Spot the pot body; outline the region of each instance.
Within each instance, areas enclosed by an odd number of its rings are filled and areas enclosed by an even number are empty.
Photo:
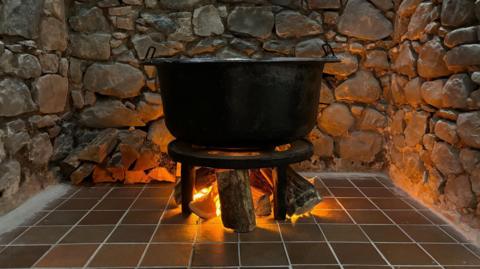
[[[287,61],[262,61],[250,60],[240,61],[213,60],[177,61],[152,59],[151,63],[156,65],[160,81],[166,125],[170,132],[178,139],[198,145],[226,148],[253,148],[285,144],[305,136],[315,127],[324,62],[317,59],[310,61],[293,60]]]

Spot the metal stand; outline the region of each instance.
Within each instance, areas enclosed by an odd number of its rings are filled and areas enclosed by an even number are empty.
[[[285,194],[287,175],[287,168],[289,164],[300,162],[310,158],[313,154],[313,146],[309,141],[301,139],[293,142],[288,149],[281,151],[273,149],[269,149],[253,151],[234,151],[226,149],[215,149],[204,147],[199,147],[182,141],[176,140],[170,143],[168,148],[169,154],[174,161],[182,163],[181,177],[182,203],[182,212],[185,214],[190,214],[189,203],[193,200],[193,196],[195,181],[195,166],[208,167],[222,169],[251,169],[272,167],[274,170],[274,217],[278,220],[284,220],[286,217],[286,203]]]

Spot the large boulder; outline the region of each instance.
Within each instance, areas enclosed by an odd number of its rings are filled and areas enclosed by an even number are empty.
[[[443,107],[450,108],[454,108],[463,109],[467,108],[467,99],[471,93],[476,89],[476,85],[473,82],[468,74],[455,74],[449,78],[443,88],[442,93],[442,100]]]
[[[424,44],[419,53],[419,57],[417,63],[417,69],[420,76],[426,78],[436,78],[450,75],[452,72],[448,69],[447,65],[444,60],[444,58],[447,53],[441,42],[439,38],[435,38],[430,41]]]
[[[339,144],[339,148],[340,158],[348,160],[362,162],[366,162],[368,163],[374,161],[377,154],[382,150],[383,140],[381,135],[375,132],[357,131],[341,139]]]
[[[0,117],[8,117],[17,116],[26,113],[31,112],[36,110],[36,106],[32,99],[30,91],[27,85],[23,82],[19,80],[8,78],[4,78],[6,79],[0,80]]]
[[[87,127],[96,128],[116,128],[138,126],[145,126],[144,122],[140,118],[137,112],[128,108],[121,102],[117,100],[107,100],[105,101],[98,101],[95,105],[84,110],[79,115],[81,124]]]
[[[235,8],[230,14],[227,19],[228,29],[233,32],[243,35],[251,36],[263,39],[267,39],[271,36],[274,25],[274,15],[270,7],[249,7],[241,6]]]
[[[203,6],[196,9],[193,14],[193,21],[192,19],[195,34],[202,36],[221,35],[224,31],[224,26],[218,10],[215,6],[211,5],[206,5],[208,6]]]
[[[338,31],[345,35],[362,39],[376,41],[388,37],[393,31],[393,27],[390,21],[380,11],[367,1],[361,0],[349,0],[347,3],[338,23]]]
[[[436,142],[433,148],[431,155],[431,159],[439,171],[444,175],[456,175],[461,174],[464,170],[459,158],[459,153],[457,149],[450,145],[444,142]]]
[[[68,34],[66,24],[63,18],[62,20],[54,17],[48,17],[43,19],[40,25],[40,41],[41,47],[45,50],[51,51],[55,50],[63,52],[67,49],[68,43]]]
[[[323,110],[317,122],[320,129],[333,136],[341,136],[347,134],[350,129],[354,126],[355,120],[351,113],[349,108],[345,105],[340,103],[334,103],[329,106]]]
[[[442,108],[443,106],[443,88],[447,80],[441,79],[437,80],[424,82],[421,87],[421,95],[423,99],[426,103],[438,108]]]
[[[80,9],[78,13],[73,16],[69,17],[69,23],[71,27],[74,31],[85,33],[101,32],[105,32],[109,31],[110,27],[108,22],[104,15],[102,10],[97,7],[93,7],[89,9]]]
[[[427,25],[431,22],[435,20],[439,17],[439,11],[435,4],[430,2],[423,2],[416,8],[415,12],[410,20],[410,21],[406,35],[410,40],[417,40],[421,38],[425,31]]]
[[[416,107],[422,104],[421,88],[423,83],[423,81],[420,77],[416,77],[408,82],[405,86],[404,89],[405,99],[408,104],[414,107]]]
[[[368,103],[373,103],[379,99],[382,91],[379,82],[371,72],[362,70],[358,72],[351,78],[339,85],[335,90],[335,95],[338,100],[342,100],[355,102]]]
[[[417,75],[416,68],[416,56],[414,51],[409,41],[406,41],[400,45],[400,48],[399,53],[392,66],[393,70],[397,71],[399,73],[407,76],[411,78],[415,77]]]
[[[476,200],[474,194],[472,190],[472,186],[468,176],[466,175],[459,175],[461,176],[452,177],[448,178],[447,182],[445,186],[445,198],[454,208],[458,209],[469,208],[474,208]]]
[[[176,27],[173,33],[169,34],[168,39],[169,41],[188,42],[194,41],[196,38],[193,33],[192,18],[192,12],[176,12],[178,13],[173,13],[169,15],[171,19],[175,22]]]
[[[441,19],[442,25],[456,27],[467,25],[475,22],[476,17],[475,16],[475,5],[473,0],[443,0],[442,5]]]
[[[460,159],[463,167],[468,173],[472,174],[473,172],[477,167],[480,168],[480,151],[471,149],[469,148],[463,148],[460,152]]]
[[[2,0],[3,7],[0,10],[0,35],[21,36],[30,39],[38,38],[39,34],[39,26],[43,8],[43,0]]]
[[[456,29],[450,32],[445,36],[444,43],[447,47],[452,48],[459,45],[464,44],[468,44],[475,43],[480,40],[480,36],[478,36],[478,33],[480,33],[480,26],[471,26],[473,27],[468,27]]]
[[[434,128],[434,132],[437,137],[451,144],[456,144],[459,140],[457,133],[457,127],[454,123],[442,120],[438,120],[440,121],[437,121]]]
[[[474,65],[480,65],[480,44],[470,44],[458,46],[452,49],[446,53],[445,60],[446,64],[450,67],[459,67],[461,68]]]
[[[458,116],[457,123],[458,133],[463,143],[471,147],[475,148],[480,149],[480,110],[475,112],[463,113]]]
[[[55,113],[64,112],[67,101],[68,93],[68,79],[56,74],[48,74],[37,79],[34,83],[34,87],[35,99],[39,107],[40,112],[45,113]]]
[[[401,1],[401,3],[397,11],[397,14],[400,16],[405,17],[409,17],[413,15],[418,6],[422,1],[423,0],[403,0],[405,1]]]
[[[87,68],[84,78],[84,84],[85,88],[93,92],[96,92],[104,95],[113,96],[120,98],[127,98],[134,97],[139,95],[143,86],[145,85],[145,79],[143,73],[136,68],[126,64],[117,63],[109,64],[96,63]]]
[[[42,72],[41,65],[37,57],[34,56],[29,54],[18,54],[20,55],[16,55],[16,60],[15,67],[13,73],[19,77],[25,79],[36,78],[40,76]]]
[[[296,11],[287,10],[279,13],[275,16],[275,22],[276,32],[279,37],[284,38],[297,38],[305,36],[317,35],[323,32],[323,28],[317,21],[307,17]]]
[[[111,38],[110,34],[98,33],[92,34],[70,34],[71,52],[72,56],[91,60],[108,60],[110,57],[110,40]]]

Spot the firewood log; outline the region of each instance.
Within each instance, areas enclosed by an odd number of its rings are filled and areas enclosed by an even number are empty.
[[[253,186],[251,186],[251,189],[254,207],[256,216],[269,216],[272,212],[271,203],[270,196],[271,198],[271,193],[265,193],[264,191]]]
[[[238,232],[248,232],[253,230],[256,226],[256,222],[252,197],[249,181],[249,174],[248,170],[225,170],[227,171],[217,172],[217,183],[221,206],[221,216],[224,227],[233,229]]]
[[[196,199],[190,202],[189,205],[190,210],[198,216],[204,219],[209,219],[213,218],[217,216],[215,199],[218,194],[216,184],[215,184],[210,187],[210,191],[199,198]]]
[[[116,182],[117,180],[113,178],[110,172],[103,167],[99,165],[95,165],[95,167],[93,171],[92,179],[93,183],[107,183]]]
[[[250,185],[260,190],[265,193],[269,193],[269,194],[273,193],[273,186],[270,182],[270,179],[266,178],[264,174],[259,170],[261,169],[253,169],[251,170],[250,171]]]
[[[287,170],[286,198],[287,213],[289,216],[296,215],[300,215],[308,212],[312,210],[322,199],[318,192],[313,184],[308,181],[302,176],[295,172],[292,168],[288,167]]]

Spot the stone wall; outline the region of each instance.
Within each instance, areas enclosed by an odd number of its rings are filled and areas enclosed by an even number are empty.
[[[140,64],[150,46],[156,47],[156,57],[245,57],[258,58],[276,56],[318,57],[323,55],[322,45],[327,40],[343,62],[326,65],[319,106],[318,124],[309,136],[315,146],[315,156],[298,166],[303,169],[338,171],[388,171],[397,184],[421,199],[476,228],[480,217],[476,217],[477,197],[480,193],[480,143],[480,93],[478,86],[480,74],[475,72],[480,64],[479,29],[480,1],[470,0],[341,0],[82,0],[72,1],[50,0],[3,0],[0,4],[0,166],[1,200],[13,204],[13,197],[21,197],[17,192],[31,193],[29,186],[35,186],[34,190],[60,177],[81,181],[92,173],[111,178],[110,171],[95,169],[93,163],[100,165],[118,163],[117,153],[123,152],[121,145],[143,152],[164,157],[167,143],[172,139],[165,126],[155,69]],[[91,142],[95,137],[108,148],[107,155]],[[121,140],[120,146],[112,146],[111,141]],[[121,131],[101,131],[110,127]]]

